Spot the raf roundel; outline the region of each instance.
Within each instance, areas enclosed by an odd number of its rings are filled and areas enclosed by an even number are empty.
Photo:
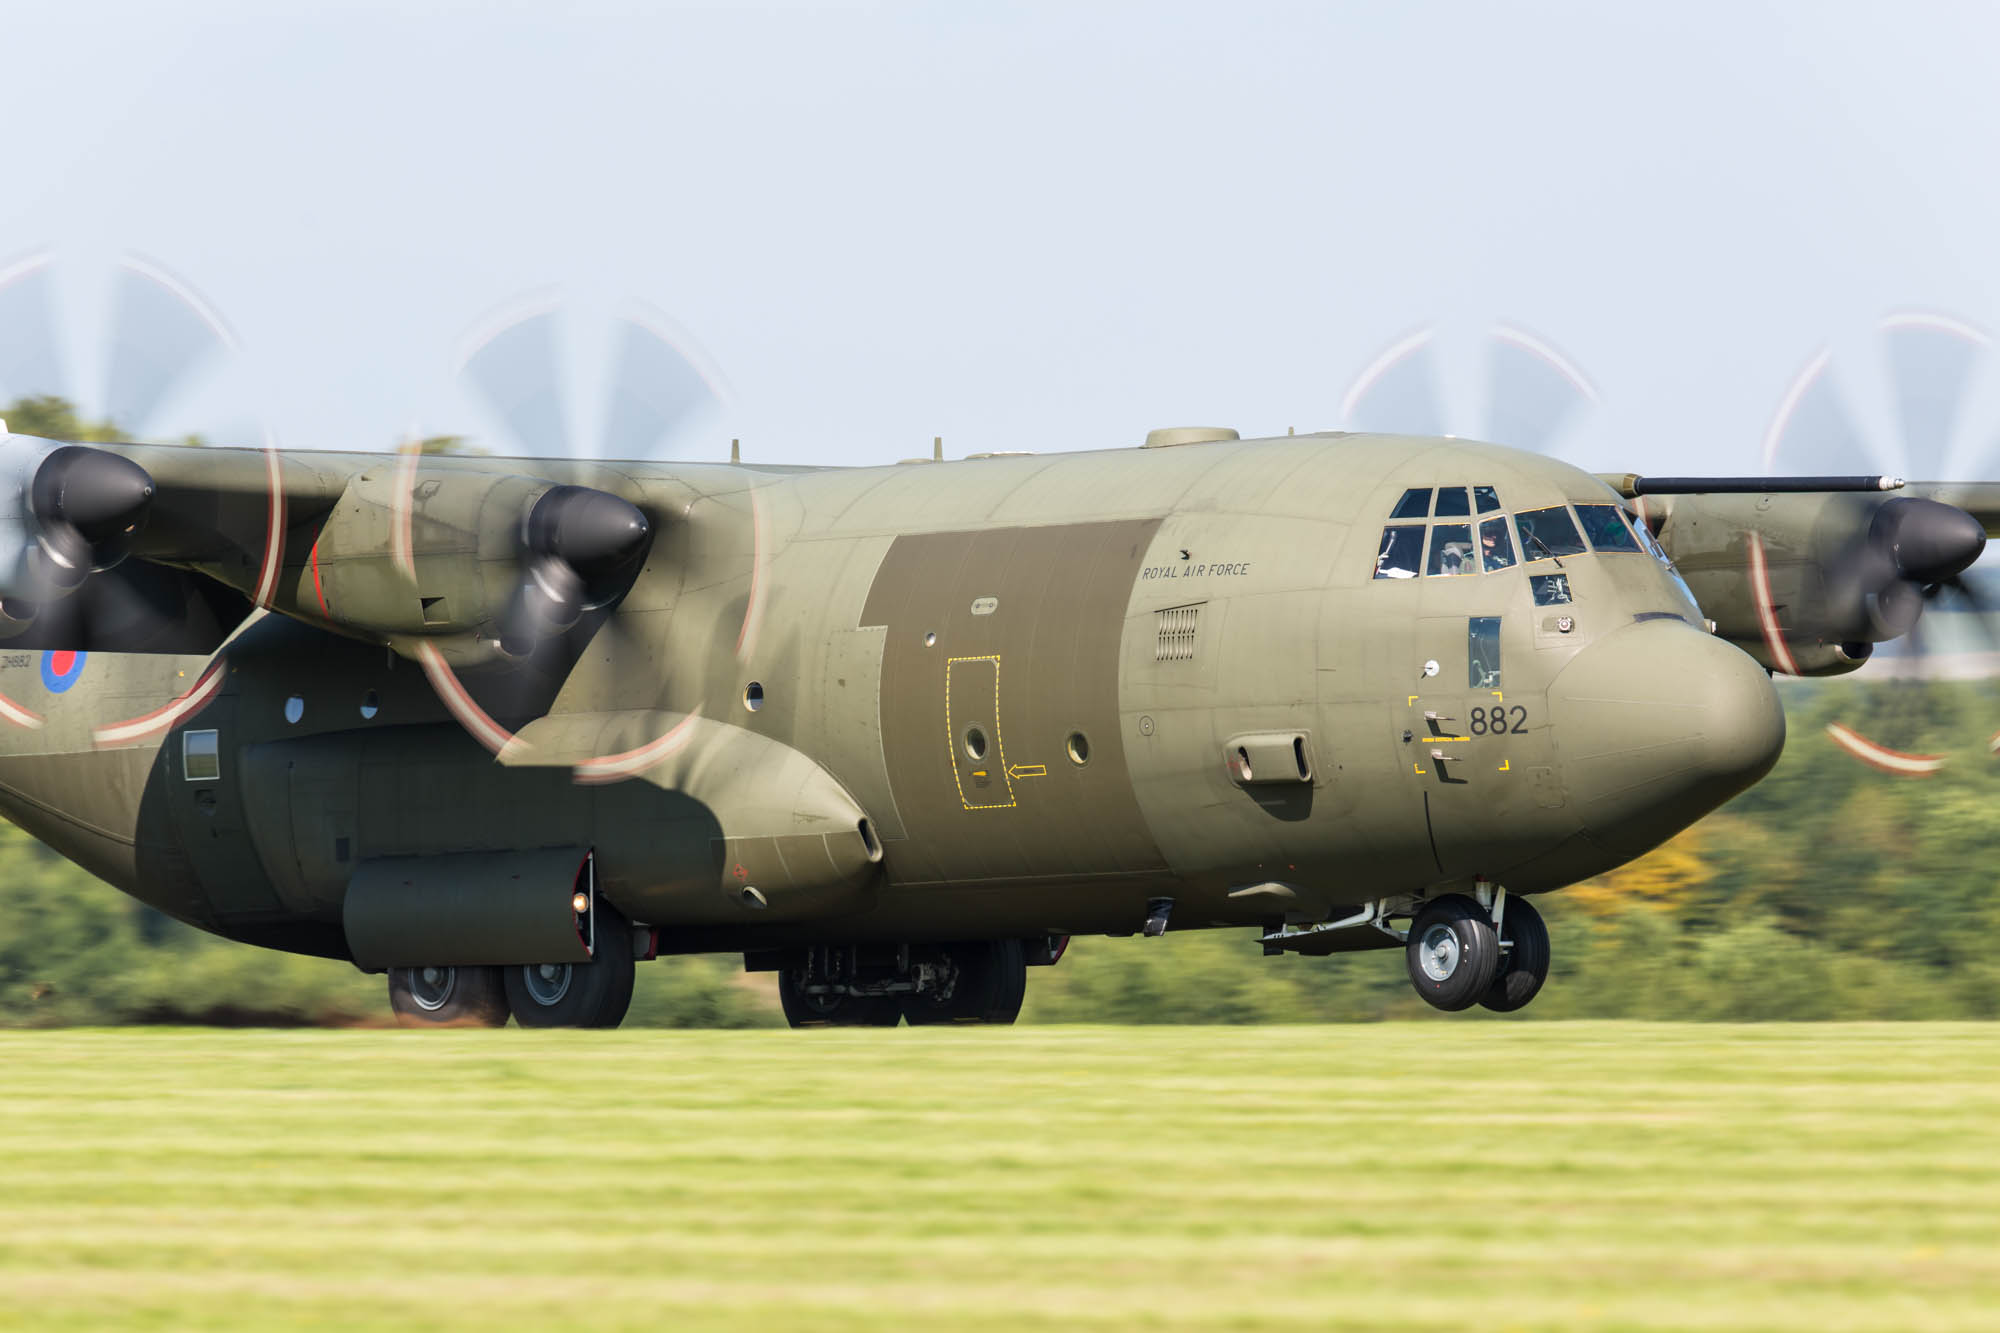
[[[81,651],[59,650],[43,652],[41,660],[41,677],[46,688],[54,693],[64,693],[74,685],[81,675],[87,654]]]

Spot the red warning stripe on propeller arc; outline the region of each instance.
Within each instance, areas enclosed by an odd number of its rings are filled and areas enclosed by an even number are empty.
[[[473,699],[434,645],[427,642],[417,645],[418,660],[440,701],[470,735],[493,754],[498,755],[514,738],[512,733],[493,719]]]
[[[1941,770],[1946,761],[1946,756],[1908,754],[1882,746],[1837,723],[1826,725],[1825,731],[1835,743],[1864,762],[1883,771],[1900,776],[1911,777],[1930,776]]]
[[[1770,590],[1768,569],[1762,535],[1752,531],[1749,541],[1750,568],[1753,597],[1761,631],[1774,666],[1790,675],[1799,675],[1797,666],[1776,616]]]
[[[188,691],[160,708],[135,718],[93,729],[92,738],[94,746],[105,748],[135,743],[171,729],[182,720],[195,714],[214,698],[223,683],[227,660],[218,658]]]
[[[692,734],[692,727],[699,715],[698,709],[668,731],[646,745],[618,754],[589,759],[573,766],[573,780],[580,784],[603,784],[623,780],[651,768],[682,747]]]
[[[252,600],[258,607],[271,608],[282,564],[285,541],[284,523],[287,511],[282,469],[275,445],[267,438],[264,448],[267,482],[267,532],[259,573]]]
[[[46,719],[0,693],[0,718],[13,725],[25,729],[38,729],[44,725]]]

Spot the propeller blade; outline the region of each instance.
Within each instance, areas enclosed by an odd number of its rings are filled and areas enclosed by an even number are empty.
[[[28,397],[64,395],[68,387],[58,345],[53,283],[48,254],[37,254],[0,269],[0,391],[9,400]]]
[[[183,284],[161,270],[136,259],[122,261],[113,279],[112,306],[107,331],[106,383],[103,403],[106,416],[133,439],[147,436],[159,412],[187,390],[196,378],[236,348],[234,339],[220,319]]]
[[[1880,639],[1898,638],[1909,633],[1918,625],[1925,606],[1925,600],[1921,586],[1902,579],[1893,579],[1868,597],[1867,605],[1871,624]]]
[[[1483,439],[1537,452],[1548,452],[1587,407],[1596,401],[1595,391],[1576,368],[1550,346],[1523,331],[1503,325],[1493,329],[1487,355],[1487,424]]]
[[[1343,401],[1343,418],[1349,431],[1441,435],[1449,431],[1433,340],[1434,330],[1425,328],[1402,339],[1383,352],[1354,382]]]
[[[1909,313],[1890,316],[1882,322],[1881,333],[1890,381],[1890,389],[1907,461],[1907,476],[1947,476],[1946,461],[1986,343],[1982,334],[1958,321],[1932,314]]]
[[[1766,441],[1765,466],[1769,468],[1780,455],[1793,467],[1805,467],[1814,472],[1828,474],[1907,473],[1883,465],[1879,455],[1857,423],[1847,401],[1827,369],[1827,358],[1823,353],[1795,382]]]
[[[664,442],[683,429],[699,414],[719,404],[718,395],[688,357],[667,337],[635,319],[619,318],[616,322],[617,351],[608,391],[609,400],[603,442],[606,458],[633,459],[652,457]]]
[[[523,657],[533,652],[538,644],[569,629],[582,613],[584,597],[583,579],[572,568],[555,556],[543,554],[533,556],[503,618],[499,639],[502,650],[511,656]]]
[[[462,362],[458,374],[507,430],[525,454],[556,458],[571,454],[568,409],[563,389],[557,337],[558,310],[549,305],[512,321],[486,337]]]

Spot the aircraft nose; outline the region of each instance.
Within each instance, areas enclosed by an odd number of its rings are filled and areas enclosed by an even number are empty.
[[[1737,648],[1673,618],[1633,623],[1584,648],[1555,676],[1548,693],[1550,716],[1570,802],[1588,835],[1608,849],[1628,857],[1647,851],[1764,777],[1784,748],[1785,722],[1777,694],[1764,670]]]

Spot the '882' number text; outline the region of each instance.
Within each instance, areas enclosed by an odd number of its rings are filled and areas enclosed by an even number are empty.
[[[1526,730],[1526,708],[1517,705],[1512,707],[1496,706],[1490,709],[1479,707],[1471,708],[1469,731],[1473,736],[1512,734],[1524,734]]]

